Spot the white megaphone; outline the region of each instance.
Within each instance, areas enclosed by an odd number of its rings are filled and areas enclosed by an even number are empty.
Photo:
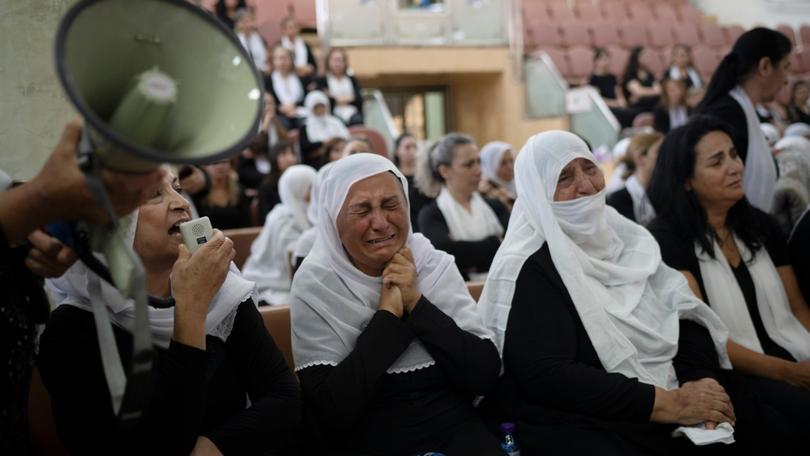
[[[234,34],[210,14],[184,0],[80,0],[62,19],[56,38],[55,63],[58,76],[70,100],[84,118],[86,126],[79,146],[79,161],[91,190],[114,222],[107,228],[84,227],[71,233],[90,240],[84,243],[87,249],[76,248],[81,260],[136,303],[132,367],[128,379],[124,372],[104,304],[94,302],[94,314],[104,369],[114,411],[122,424],[136,423],[148,399],[153,356],[148,321],[148,308],[142,264],[122,234],[99,176],[101,167],[126,172],[149,172],[164,163],[204,164],[233,155],[244,149],[256,134],[262,110],[262,84],[251,59]],[[103,261],[93,251],[103,253]]]

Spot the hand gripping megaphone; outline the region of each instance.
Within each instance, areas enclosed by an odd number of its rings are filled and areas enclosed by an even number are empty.
[[[77,158],[89,187],[112,221],[108,227],[74,226],[69,233],[70,241],[85,264],[136,302],[132,365],[127,378],[122,365],[104,303],[92,301],[104,370],[114,411],[123,425],[132,425],[137,422],[148,399],[153,358],[143,266],[122,233],[99,175],[100,168],[133,173],[152,171],[162,163],[204,164],[236,154],[249,144],[257,131],[262,109],[262,83],[249,56],[233,33],[210,14],[183,0],[81,0],[66,13],[58,29],[55,48],[55,63],[58,77],[69,99],[86,121]]]

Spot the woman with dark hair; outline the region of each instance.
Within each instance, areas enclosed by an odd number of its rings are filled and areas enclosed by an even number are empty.
[[[810,124],[810,107],[808,107],[808,98],[810,98],[810,87],[806,81],[802,80],[797,80],[791,87],[789,104],[786,108],[788,119],[790,123],[801,123]]]
[[[437,199],[422,208],[418,217],[420,230],[438,249],[446,251],[455,257],[456,264],[466,279],[476,279],[475,274],[486,273],[499,246],[509,220],[509,210],[496,200],[486,199],[478,192],[481,170],[478,147],[470,136],[460,133],[449,133],[434,143],[425,155],[420,155],[415,178],[416,184],[422,192]]]
[[[259,222],[263,225],[266,216],[280,200],[278,188],[278,183],[281,176],[285,170],[292,166],[300,163],[299,157],[296,154],[292,144],[284,141],[279,141],[270,151],[269,159],[270,163],[270,171],[265,178],[259,188]]]
[[[699,74],[693,66],[692,62],[691,51],[688,45],[680,44],[676,44],[671,51],[671,64],[665,74],[664,79],[672,79],[682,81],[685,85],[687,89],[699,89],[703,86],[703,82]]]
[[[315,80],[317,89],[322,91],[329,96],[333,114],[339,118],[348,126],[363,124],[363,99],[360,86],[355,76],[348,74],[349,65],[348,58],[344,49],[335,47],[330,49],[325,59],[325,74]]]
[[[215,9],[216,16],[232,30],[234,28],[237,18],[237,14],[240,9],[246,8],[245,0],[221,0],[217,2]]]
[[[251,199],[239,182],[238,174],[234,169],[230,159],[225,159],[209,164],[203,167],[210,179],[211,184],[207,193],[199,193],[193,196],[193,202],[200,216],[208,216],[213,227],[220,229],[230,229],[247,227],[251,225],[250,214]]]
[[[424,205],[429,203],[432,199],[423,194],[416,186],[414,181],[414,177],[417,167],[417,157],[420,152],[418,147],[417,140],[412,134],[405,132],[398,137],[395,142],[395,150],[393,160],[397,167],[407,180],[408,184],[410,209],[409,207],[411,224],[415,232],[419,231],[417,221],[419,212]]]
[[[754,28],[740,36],[729,53],[725,56],[714,73],[703,99],[696,109],[697,113],[714,115],[725,120],[732,128],[731,137],[746,170],[743,186],[746,196],[753,205],[766,212],[770,211],[777,174],[776,168],[758,119],[756,105],[773,101],[785,82],[790,61],[791,44],[787,37],[776,31],[764,28]]]
[[[610,71],[611,59],[610,53],[605,48],[595,48],[593,58],[593,70],[589,78],[588,85],[592,86],[598,90],[602,98],[624,128],[631,126],[636,111],[628,108],[623,92],[619,86],[616,76]]]
[[[711,306],[729,328],[728,352],[734,368],[745,374],[740,377],[770,403],[806,430],[810,420],[810,309],[800,290],[791,264],[784,237],[771,217],[748,203],[742,187],[744,167],[731,139],[731,127],[711,116],[697,116],[685,125],[669,132],[659,150],[658,160],[647,192],[659,216],[648,227],[659,243],[664,261],[685,275],[693,292]]]
[[[628,101],[630,107],[635,108],[640,112],[652,112],[658,101],[661,89],[653,72],[640,62],[640,57],[644,47],[634,47],[631,52],[626,66],[622,81],[622,89],[625,97]]]
[[[686,123],[690,113],[690,109],[687,104],[687,87],[683,80],[669,78],[665,78],[661,83],[663,89],[661,94],[660,103],[656,108],[654,112],[654,129],[662,133],[666,133],[671,129],[678,127]]]

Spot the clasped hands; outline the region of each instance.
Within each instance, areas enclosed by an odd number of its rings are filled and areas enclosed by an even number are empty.
[[[388,311],[400,318],[407,312],[412,312],[422,295],[417,286],[417,273],[414,259],[412,253],[408,247],[404,247],[396,253],[383,270],[382,277],[382,283],[379,309]]]

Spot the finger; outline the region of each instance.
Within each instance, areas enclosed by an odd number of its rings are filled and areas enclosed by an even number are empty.
[[[56,238],[49,235],[41,230],[37,229],[28,236],[28,241],[37,249],[47,254],[50,254],[56,256],[60,250],[63,244]]]
[[[58,268],[50,267],[37,261],[37,260],[30,257],[27,257],[24,262],[27,268],[33,273],[42,277],[46,278],[50,278],[57,277],[61,275],[63,271]]]
[[[415,262],[411,249],[406,246],[401,249],[400,252],[409,262],[414,263],[416,263]]]
[[[28,257],[47,267],[57,269],[63,267],[55,260],[55,256],[49,255],[37,249],[31,249],[28,253]]]
[[[63,130],[59,140],[59,145],[70,145],[70,147],[65,147],[72,152],[73,147],[79,142],[83,126],[81,119],[76,118],[68,122]]]
[[[191,254],[185,245],[181,243],[178,248],[178,257],[176,261],[176,262],[187,261],[191,256]]]
[[[73,249],[67,246],[63,245],[61,249],[57,255],[56,260],[60,263],[69,266],[76,262],[78,258],[76,254]]]
[[[715,430],[718,424],[718,423],[710,421],[707,421],[703,424],[705,424],[706,429],[711,430]]]
[[[735,421],[730,417],[721,412],[717,411],[711,411],[708,415],[707,421],[711,421],[715,422],[720,423],[726,422],[734,425]]]

